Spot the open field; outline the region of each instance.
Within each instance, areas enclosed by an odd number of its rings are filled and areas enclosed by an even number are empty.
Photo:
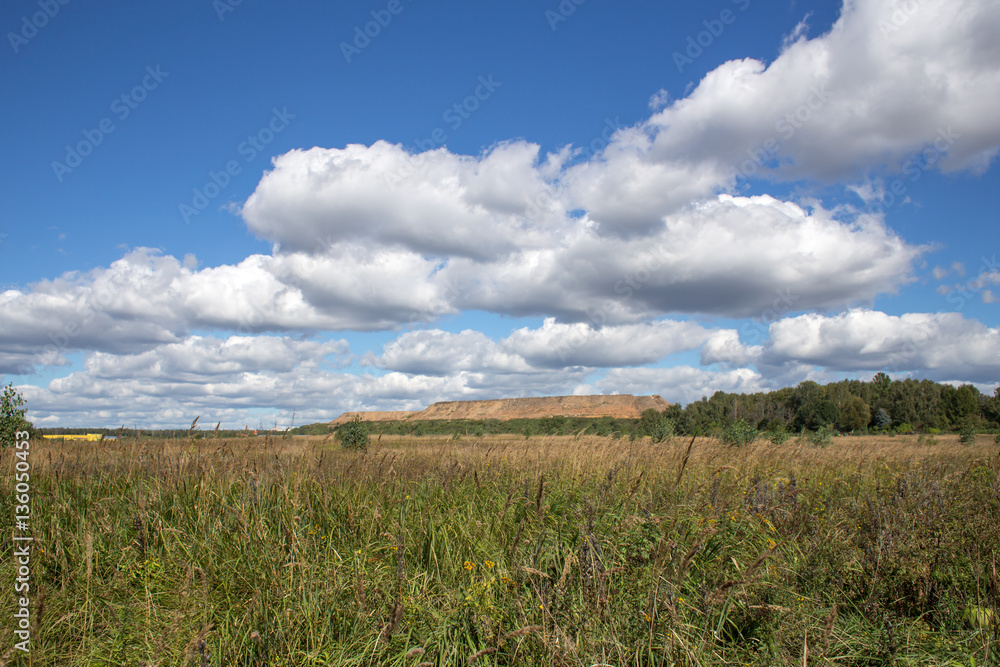
[[[705,439],[675,439],[666,444],[597,437],[499,435],[454,440],[437,436],[384,436],[365,453],[348,452],[321,438],[32,443],[32,582],[45,596],[34,600],[33,665],[672,665],[1000,665],[997,613],[1000,606],[1000,459],[991,435],[965,447],[956,436],[838,437],[826,449],[792,440],[776,446],[763,440],[736,450]],[[13,463],[10,450],[3,452],[0,493],[13,497]],[[10,539],[3,542],[3,581],[14,581]],[[0,665],[15,664],[10,634],[5,633]],[[2,534],[13,533],[12,511],[0,515]],[[6,594],[0,614],[12,618],[13,593]]]

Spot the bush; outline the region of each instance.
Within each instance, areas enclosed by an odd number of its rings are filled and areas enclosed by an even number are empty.
[[[828,425],[820,427],[817,431],[807,432],[807,439],[814,445],[820,447],[828,447],[832,442],[832,437],[834,433],[833,429]]]
[[[24,404],[24,400],[20,393],[9,384],[5,389],[0,400],[0,443],[5,446],[13,446],[17,438],[16,433],[20,431],[31,431],[33,426],[25,420],[26,409],[22,407]]]
[[[337,431],[337,436],[341,443],[341,446],[346,449],[363,451],[367,449],[370,439],[368,428],[359,415],[355,415],[350,421],[342,425]]]
[[[723,443],[730,446],[738,447],[749,444],[756,440],[759,434],[757,430],[743,419],[739,419],[726,427],[721,433],[720,438]]]
[[[959,431],[960,441],[963,445],[971,445],[975,443],[976,437],[976,427],[973,419],[967,418],[963,421]]]
[[[661,443],[667,441],[675,435],[676,431],[676,425],[674,420],[661,417],[648,427],[648,432],[652,439],[652,443]]]
[[[764,435],[770,442],[776,445],[781,444],[789,438],[789,434],[783,423],[772,424],[772,425]]]
[[[882,431],[888,429],[892,423],[892,419],[884,408],[879,408],[874,419],[874,424],[877,430]]]

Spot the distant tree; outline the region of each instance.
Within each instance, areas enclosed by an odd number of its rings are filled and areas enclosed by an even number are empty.
[[[673,421],[677,433],[682,434],[687,434],[689,432],[687,411],[677,404],[672,404],[662,413],[664,417]]]
[[[874,423],[875,427],[881,430],[887,428],[892,424],[892,420],[890,416],[884,408],[879,408],[874,418]]]
[[[773,430],[776,422],[795,432],[806,427],[813,431],[831,424],[843,430],[859,430],[867,426],[887,428],[896,424],[910,424],[922,430],[934,428],[957,428],[966,416],[970,415],[1000,424],[1000,387],[990,396],[983,395],[973,386],[954,387],[927,380],[892,380],[884,373],[877,373],[871,382],[848,380],[822,385],[809,381],[774,391],[751,394],[731,394],[721,391],[683,407],[672,405],[664,414],[673,420],[679,434],[704,434],[718,432],[737,419],[743,419],[760,430]]]
[[[957,425],[963,422],[968,416],[978,416],[980,408],[980,393],[975,386],[966,384],[956,388],[949,385],[943,385],[941,399],[945,417],[952,425]]]
[[[638,426],[639,430],[642,435],[652,435],[652,432],[655,426],[663,417],[662,413],[654,408],[649,408],[643,411],[639,419]]]
[[[685,418],[686,430],[688,434],[702,434],[710,431],[719,423],[713,413],[711,404],[707,398],[703,398],[699,401],[690,403],[685,409]]]
[[[858,431],[866,429],[871,419],[870,406],[861,398],[857,396],[850,396],[845,401],[841,409],[840,418],[838,423],[838,427],[845,431]]]
[[[883,372],[878,372],[873,378],[871,383],[873,398],[877,401],[887,397],[892,382],[890,377]]]
[[[825,398],[813,397],[798,408],[794,424],[797,430],[804,428],[811,430],[817,430],[821,427],[838,423],[841,418],[841,412],[833,402]]]
[[[975,443],[977,431],[975,425],[976,419],[971,416],[966,416],[961,422],[959,431],[960,437],[960,442],[964,445],[970,445]]]
[[[566,418],[561,415],[556,415],[551,418],[551,432],[554,434],[561,434],[565,432],[566,422]]]
[[[666,418],[661,415],[648,431],[653,443],[661,443],[667,441],[675,435],[676,430],[676,426],[673,420]]]
[[[984,397],[982,401],[982,410],[984,417],[993,422],[1000,424],[1000,385],[995,389],[993,397]]]
[[[813,381],[803,381],[794,389],[793,404],[796,411],[804,405],[811,402],[815,402],[826,398],[826,392],[824,387]]]

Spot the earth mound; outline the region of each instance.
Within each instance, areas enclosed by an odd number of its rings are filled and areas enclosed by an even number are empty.
[[[671,405],[658,395],[636,396],[629,394],[612,395],[564,396],[437,402],[419,412],[346,412],[331,423],[335,425],[345,422],[359,414],[364,421],[397,421],[515,419],[533,419],[556,416],[597,418],[601,417],[624,418],[639,418],[643,411],[651,408],[661,412]]]
[[[418,412],[415,411],[372,411],[368,412],[345,412],[329,424],[334,425],[338,425],[349,421],[357,415],[361,416],[362,420],[367,421],[379,422],[384,421],[404,421],[409,419]]]

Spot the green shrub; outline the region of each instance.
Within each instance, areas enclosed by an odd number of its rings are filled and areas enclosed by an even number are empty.
[[[720,438],[723,443],[730,446],[738,447],[749,444],[756,440],[759,435],[757,430],[751,425],[741,418],[733,422],[723,429]]]
[[[664,418],[661,417],[648,427],[648,431],[653,443],[661,443],[667,441],[675,435],[676,431],[676,425],[674,419]]]
[[[30,423],[25,420],[26,409],[22,407],[24,404],[24,400],[20,393],[9,384],[5,389],[0,400],[0,443],[5,446],[13,446],[17,438],[15,434],[19,431],[29,431],[33,428]]]
[[[897,425],[894,429],[896,433],[901,434],[909,434],[914,432],[913,426],[907,423],[902,423]]]
[[[941,433],[941,429],[939,428],[931,427],[926,429],[927,433],[933,435],[937,435]]]
[[[765,433],[765,437],[773,444],[781,444],[786,441],[790,437],[788,432],[783,423],[778,423],[774,425]]]
[[[832,442],[832,438],[834,431],[828,424],[815,431],[807,432],[807,439],[814,445],[820,447],[828,447]]]
[[[973,419],[966,418],[963,422],[959,431],[960,441],[963,445],[971,445],[975,443],[976,435],[977,431]]]
[[[342,425],[337,431],[337,435],[342,447],[346,449],[363,451],[367,449],[370,441],[368,426],[364,423],[359,415],[355,415],[350,421]]]

